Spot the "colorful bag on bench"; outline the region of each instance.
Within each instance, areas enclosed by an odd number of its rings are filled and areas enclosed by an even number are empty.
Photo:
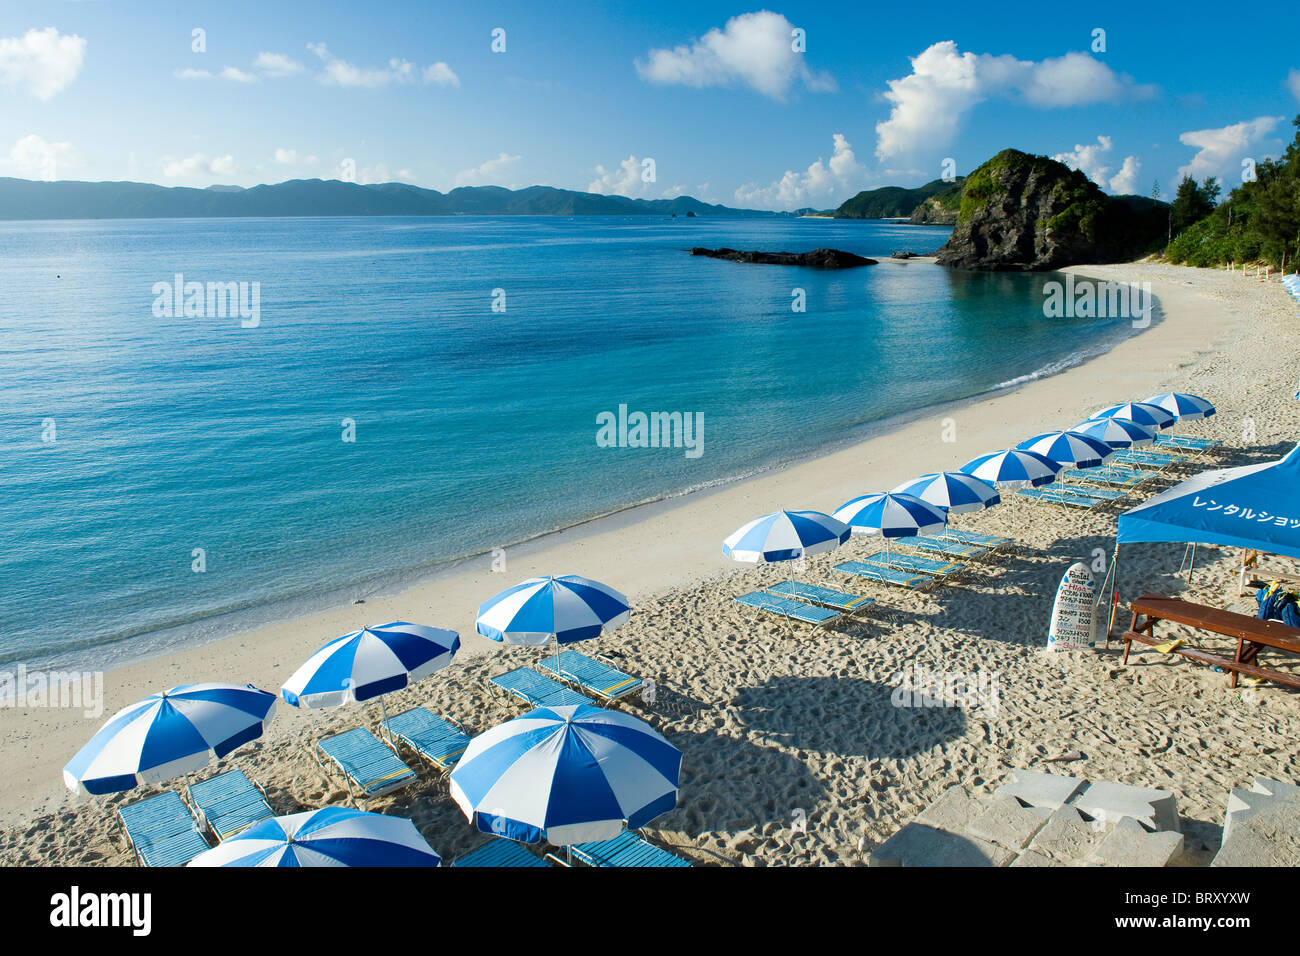
[[[1297,602],[1297,593],[1282,589],[1276,581],[1268,587],[1259,589],[1256,598],[1259,608],[1258,617],[1263,620],[1277,620],[1294,627],[1300,627],[1300,606]]]

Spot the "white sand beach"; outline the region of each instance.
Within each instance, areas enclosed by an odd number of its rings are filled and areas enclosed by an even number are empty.
[[[731,597],[790,576],[790,568],[730,564],[720,553],[722,539],[750,518],[782,507],[831,511],[842,502],[1016,443],[1040,431],[1071,426],[1102,406],[1172,390],[1204,395],[1220,414],[1181,431],[1224,440],[1224,465],[1279,458],[1300,436],[1300,405],[1294,399],[1300,350],[1295,302],[1277,285],[1215,271],[1140,264],[1069,270],[1093,278],[1151,282],[1165,319],[1110,353],[1060,374],[957,407],[937,409],[878,438],[757,478],[612,517],[509,551],[505,573],[480,566],[397,594],[316,613],[106,673],[104,714],[92,719],[75,709],[0,709],[0,863],[132,865],[133,857],[114,825],[113,809],[157,789],[93,800],[72,797],[61,781],[61,767],[114,710],[175,684],[212,680],[247,681],[273,691],[324,641],[363,625],[403,619],[459,630],[464,648],[448,669],[387,699],[389,714],[420,703],[451,715],[477,733],[524,710],[490,685],[487,677],[536,660],[541,651],[495,644],[474,634],[475,608],[500,589],[535,574],[572,572],[597,578],[627,593],[635,606],[629,624],[579,649],[606,654],[660,688],[656,702],[620,704],[657,727],[684,752],[681,807],[653,822],[650,832],[694,862],[745,865],[865,865],[868,853],[952,784],[991,790],[1014,768],[1053,770],[1175,791],[1193,862],[1207,862],[1217,848],[1227,791],[1257,774],[1300,781],[1300,695],[1276,686],[1234,690],[1211,668],[1147,651],[1120,667],[1119,652],[1044,653],[1054,588],[1070,563],[1113,551],[1116,510],[1092,514],[1015,502],[953,521],[960,528],[1014,536],[1021,545],[1007,558],[975,566],[958,581],[921,595],[847,579],[830,566],[878,549],[861,537],[833,554],[809,560],[804,577],[874,596],[878,607],[851,624],[812,633],[747,613]],[[324,778],[306,749],[315,736],[378,720],[378,704],[301,712],[282,704],[267,735],[227,759],[262,784],[280,814],[347,800],[341,780]],[[1118,579],[1124,599],[1150,590],[1255,613],[1252,595],[1237,598],[1234,551],[1202,548],[1190,586],[1177,575],[1181,546],[1126,547]],[[447,795],[446,785],[425,775],[420,784],[371,807],[411,817],[437,851],[451,858],[483,842]],[[994,678],[999,694],[995,709],[893,707],[891,677],[911,667]],[[1066,765],[1043,762],[1072,749],[1084,758]]]

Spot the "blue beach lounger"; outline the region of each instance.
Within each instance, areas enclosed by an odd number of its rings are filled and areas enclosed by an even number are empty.
[[[335,765],[344,775],[350,793],[361,805],[415,782],[418,776],[396,754],[369,731],[363,728],[357,728],[347,732],[320,739],[313,749],[313,755],[322,769],[327,769],[322,757]]]
[[[1222,445],[1222,441],[1207,439],[1201,439],[1185,436],[1162,435],[1156,436],[1155,445],[1164,447],[1180,449],[1203,453],[1207,452]]]
[[[812,625],[815,629],[835,621],[844,616],[839,612],[826,608],[814,606],[795,599],[761,591],[756,591],[733,598],[738,603],[795,621]]]
[[[200,853],[209,849],[188,807],[175,791],[167,792],[118,808],[117,815],[140,864],[149,867],[170,867],[183,866]]]
[[[459,724],[446,715],[441,717],[422,707],[416,707],[381,722],[381,730],[410,749],[423,760],[442,773],[450,771],[468,746],[470,738]]]
[[[1154,477],[1151,472],[1115,466],[1101,466],[1089,469],[1071,469],[1062,473],[1062,477],[1074,482],[1086,482],[1103,484],[1118,487],[1133,488]]]
[[[901,546],[934,553],[953,558],[975,558],[984,556],[993,549],[989,546],[972,543],[952,541],[930,536],[908,536],[895,539],[893,543]]]
[[[934,585],[939,580],[930,575],[903,572],[889,567],[856,561],[850,561],[835,566],[835,570],[880,583],[891,584],[911,589],[924,590]]]
[[[493,684],[515,697],[534,707],[547,707],[573,705],[593,704],[590,698],[526,667],[521,668],[490,678]]]
[[[879,552],[866,556],[862,561],[867,564],[890,568],[908,573],[929,575],[939,579],[946,578],[964,569],[965,565],[954,562],[946,562],[919,555],[894,552]]]
[[[275,815],[260,787],[255,784],[240,770],[231,770],[188,786],[190,801],[194,807],[200,822],[208,827],[220,842],[251,826]]]
[[[1116,452],[1110,461],[1114,463],[1134,468],[1153,469],[1158,471],[1181,463],[1188,460],[1188,456],[1171,451],[1167,453],[1163,452],[1150,451],[1145,449],[1127,449]]]
[[[631,831],[623,830],[618,836],[610,840],[575,845],[570,848],[573,856],[584,864],[594,867],[630,868],[635,867],[691,867],[690,863],[672,853],[649,843]]]
[[[766,589],[768,593],[784,597],[788,597],[825,607],[848,614],[854,614],[865,610],[875,602],[874,598],[855,595],[828,587],[789,580]]]
[[[1123,497],[1124,493],[1116,490],[1084,487],[1079,485],[1031,488],[1018,490],[1017,495],[1037,500],[1090,510],[1110,501]]]
[[[549,864],[543,859],[523,848],[520,844],[506,838],[497,838],[492,842],[457,859],[450,865],[454,867],[499,867],[512,868],[535,867],[547,868]]]
[[[1000,549],[1013,543],[1014,539],[1008,537],[983,534],[947,527],[929,537],[969,544],[982,545],[994,550]]]
[[[572,650],[566,650],[553,657],[547,657],[537,661],[537,667],[558,678],[569,682],[605,701],[613,701],[639,690],[643,684],[643,680],[620,671],[604,658],[594,659]]]

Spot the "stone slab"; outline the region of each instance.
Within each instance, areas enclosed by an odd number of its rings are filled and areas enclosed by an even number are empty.
[[[1167,830],[1150,832],[1132,817],[1128,816],[1120,818],[1115,826],[1093,852],[1091,860],[1106,866],[1129,867],[1166,867],[1182,853],[1184,840],[1180,832]]]
[[[1174,794],[1168,791],[1111,782],[1096,782],[1090,784],[1071,799],[1070,804],[1090,816],[1106,822],[1117,822],[1124,817],[1134,819],[1150,830],[1179,832],[1181,828]]]
[[[982,867],[999,867],[1008,865],[1015,856],[1014,852],[970,836],[961,835],[911,822],[894,834],[871,853],[868,865],[875,867],[905,866]]]
[[[993,791],[995,796],[1003,795],[1014,797],[1025,805],[1054,810],[1070,801],[1087,782],[1079,778],[1063,775],[1017,769],[1012,771],[1010,780]]]

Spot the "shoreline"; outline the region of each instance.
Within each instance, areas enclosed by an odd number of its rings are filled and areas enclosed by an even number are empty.
[[[372,575],[385,580],[330,587],[323,592],[202,615],[184,623],[125,636],[90,646],[41,657],[17,659],[0,664],[0,673],[23,666],[30,672],[41,670],[85,670],[93,667],[96,652],[138,643],[140,648],[119,653],[103,670],[111,672],[175,654],[198,649],[319,613],[341,612],[374,599],[400,600],[405,594],[473,570],[473,565],[491,566],[493,549],[439,559],[421,568],[394,569]],[[940,402],[852,426],[847,433],[808,452],[766,464],[754,470],[673,491],[596,514],[569,525],[543,530],[512,542],[505,542],[497,547],[524,557],[579,537],[619,530],[656,516],[659,512],[771,475],[812,463],[867,442],[881,439],[927,416],[950,415],[992,398],[1071,371],[1103,357],[1163,322],[1163,311],[1156,296],[1155,316],[1148,329],[1095,343],[1091,349],[1073,352],[1055,361],[965,397]],[[910,264],[934,265],[936,256],[915,255],[907,259],[880,259],[880,263],[902,268]],[[833,504],[817,510],[832,510]]]
[[[459,631],[463,647],[449,671],[456,672],[488,654],[503,653],[502,665],[520,663],[512,648],[504,648],[473,633],[476,605],[510,584],[536,574],[570,572],[594,576],[626,593],[635,604],[688,587],[709,593],[721,605],[725,594],[710,588],[738,574],[738,567],[720,556],[721,540],[747,519],[782,507],[830,510],[857,494],[888,489],[922,472],[952,468],[982,452],[1013,445],[1039,430],[1068,426],[1111,401],[1136,400],[1172,385],[1196,390],[1179,376],[1247,322],[1246,309],[1227,309],[1192,288],[1194,277],[1218,272],[1152,264],[1075,267],[1062,271],[1104,280],[1121,275],[1150,279],[1164,319],[1117,343],[1110,350],[1060,372],[956,402],[919,410],[878,434],[792,464],[718,486],[625,509],[535,538],[507,551],[505,573],[464,566],[394,593],[367,598],[364,604],[332,607],[111,669],[104,678],[104,714],[86,719],[80,710],[0,708],[0,752],[12,770],[0,791],[0,826],[75,805],[59,779],[61,767],[109,714],[137,699],[175,684],[212,680],[249,681],[272,691],[324,641],[368,623],[404,618]],[[283,705],[259,749],[318,732],[325,726],[365,721],[365,708],[299,712]],[[639,606],[642,617],[658,618],[658,601]],[[946,442],[943,420],[952,420],[955,434]],[[427,695],[436,677],[413,689]],[[604,645],[621,643],[619,630]]]

